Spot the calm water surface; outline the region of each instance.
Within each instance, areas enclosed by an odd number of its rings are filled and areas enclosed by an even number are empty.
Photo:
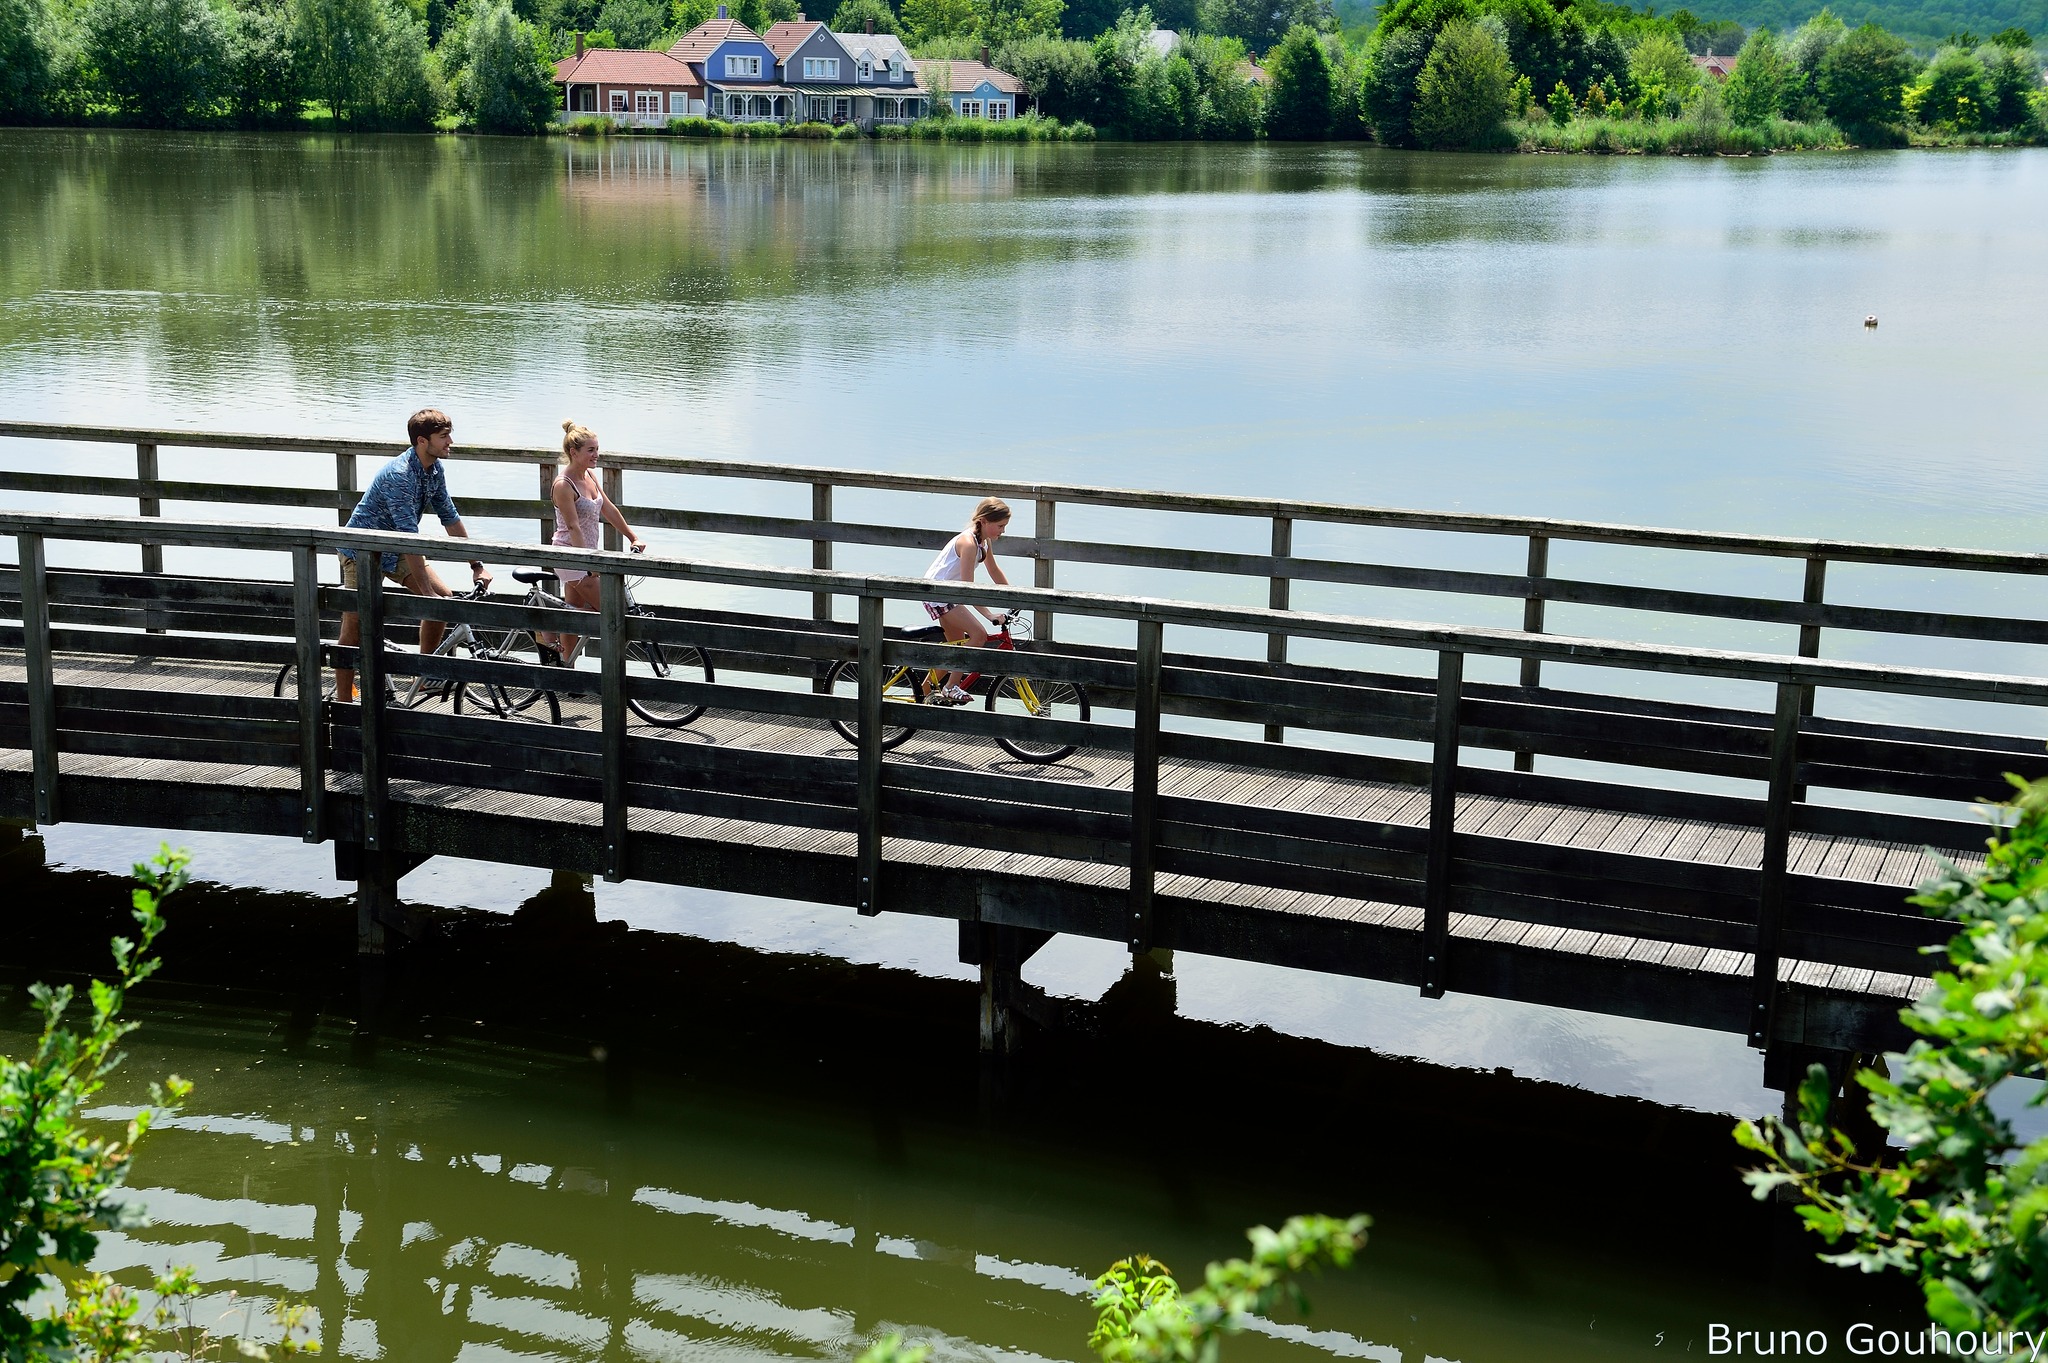
[[[565,415],[591,423],[612,448],[2021,549],[2041,545],[2048,151],[1690,161],[1400,155],[1355,148],[855,148],[368,138],[345,141],[1,130],[0,408],[52,420],[394,436],[423,402],[447,408],[468,440],[545,445]],[[525,1344],[449,1325],[465,1359],[528,1352],[662,1357],[826,1353],[877,1323],[911,1323],[975,1351],[1076,1356],[1077,1277],[1133,1243],[1230,1248],[1146,1221],[1084,1178],[1047,1193],[1014,1166],[961,1179],[1000,1190],[968,1212],[941,1178],[910,1177],[902,1216],[870,1216],[860,1180],[833,1165],[832,1116],[736,1115],[710,1100],[634,1127],[626,1153],[554,1094],[547,1064],[507,1052],[504,1078],[468,1087],[435,1049],[369,1077],[306,1050],[306,1081],[280,1082],[260,1018],[221,1069],[239,1076],[209,1111],[255,1125],[174,1133],[150,1172],[232,1256],[272,1255],[255,1282],[353,1281],[367,1255],[444,1294],[451,1322],[519,1310],[557,1323]],[[1181,1013],[1730,1113],[1770,1104],[1739,1039],[1461,999],[1424,1004],[1399,989],[1184,958],[1177,965]],[[598,915],[641,928],[958,978],[949,932],[749,898],[599,886]],[[1371,1357],[1562,1358],[1509,1310],[1499,1338],[1430,1343],[1384,1302],[1338,1308],[1322,1350]],[[189,837],[215,881],[331,895],[326,851],[212,835]],[[529,873],[435,861],[405,883],[420,902],[510,912],[540,888]],[[1123,972],[1117,951],[1061,941],[1030,968],[1053,991],[1092,999]],[[120,870],[147,835],[50,829],[53,864]],[[524,470],[459,468],[457,496],[528,492]],[[723,505],[801,515],[795,489],[722,487]],[[55,447],[26,454],[72,470],[122,470],[125,452]],[[166,477],[249,474],[248,462],[169,451]],[[204,1073],[215,1032],[197,1025],[158,1054]],[[375,1197],[377,1234],[336,1258],[292,1238],[351,1235]],[[658,547],[730,558],[772,555],[760,542],[655,540]],[[1423,607],[1302,594],[1298,604],[1415,616]],[[1106,572],[1078,587],[1211,590]],[[1297,552],[1357,552],[1334,531],[1302,529]],[[1257,548],[1260,527],[1220,526],[1215,542]],[[318,460],[265,475],[328,485]],[[377,1312],[350,1304],[356,1342],[375,1338]],[[1444,1309],[1478,1320],[1506,1307],[1460,1297]],[[1618,1277],[1602,1306],[1660,1292]],[[1991,583],[1988,608],[2045,609]],[[882,552],[841,565],[921,571]],[[1738,629],[1684,640],[1764,646]],[[1109,534],[1076,509],[1063,534]],[[1472,1276],[1448,1260],[1429,1293]]]

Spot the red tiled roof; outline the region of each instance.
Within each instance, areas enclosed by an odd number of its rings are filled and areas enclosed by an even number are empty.
[[[761,37],[779,59],[785,60],[817,30],[826,26],[818,21],[783,21],[771,25]]]
[[[708,57],[721,43],[733,39],[758,39],[758,35],[738,20],[728,18],[709,20],[687,33],[668,48],[666,55],[682,61],[697,61]]]
[[[556,83],[596,83],[701,88],[701,81],[688,66],[666,53],[646,50],[590,49],[580,59],[572,56],[556,63]]]
[[[945,66],[950,68],[950,93],[969,93],[986,80],[1004,93],[1021,94],[1025,91],[1019,78],[975,60],[954,59],[950,60],[924,59],[918,63],[920,74],[930,72],[934,67]]]
[[[1698,69],[1709,72],[1722,79],[1726,79],[1733,71],[1737,63],[1736,56],[1702,56],[1694,55],[1691,60]]]

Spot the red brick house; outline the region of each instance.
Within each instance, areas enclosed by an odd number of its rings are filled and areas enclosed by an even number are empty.
[[[579,34],[578,53],[557,63],[555,81],[564,89],[564,119],[606,115],[625,123],[659,126],[676,117],[705,113],[705,91],[702,81],[687,64],[663,52],[613,49],[583,49]]]

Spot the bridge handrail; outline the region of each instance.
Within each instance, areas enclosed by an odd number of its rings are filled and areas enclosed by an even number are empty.
[[[966,496],[999,495],[1015,499],[1383,527],[1579,541],[1776,557],[2048,575],[2048,553],[1958,548],[1780,535],[1761,535],[1515,515],[1437,511],[1231,494],[1175,493],[1084,484],[1023,482],[982,476],[935,475],[656,454],[605,451],[609,468],[686,475]],[[387,457],[402,447],[403,441],[0,420],[0,436],[138,446]],[[557,452],[538,447],[464,444],[455,451],[459,461],[536,465],[554,462]]]
[[[1452,626],[1379,618],[1041,588],[948,583],[947,596],[976,605],[1033,607],[1111,619],[1481,655],[1688,674],[1804,687],[1817,686],[2023,704],[2048,704],[2048,680],[2016,675],[1805,658],[1678,645],[1659,645],[1472,626]],[[888,600],[925,600],[932,589],[927,579],[556,547],[473,537],[467,539],[355,529],[56,513],[0,512],[0,534],[92,542],[149,543],[260,551],[359,549],[372,552],[417,553],[439,560],[481,559],[750,588]]]

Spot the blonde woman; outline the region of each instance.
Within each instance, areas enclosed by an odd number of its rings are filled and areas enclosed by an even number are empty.
[[[992,548],[1006,530],[1012,511],[999,497],[984,497],[975,507],[966,529],[948,541],[925,574],[927,579],[942,582],[972,582],[978,565],[985,564],[992,582],[1008,587],[1007,577],[993,555]],[[938,601],[925,601],[924,606],[931,618],[938,622],[949,642],[964,642],[979,648],[987,644],[991,633],[976,616],[976,612],[999,625],[1003,620],[1002,611]],[[972,698],[954,680],[963,673],[947,672],[940,679],[940,688],[927,697],[928,703],[943,705],[964,704]]]
[[[589,549],[601,548],[601,523],[609,523],[624,537],[633,553],[644,552],[645,546],[605,495],[597,472],[601,451],[597,437],[587,428],[572,421],[564,421],[561,464],[551,489],[556,526],[551,542],[556,546]],[[596,575],[580,569],[558,568],[554,570],[562,585],[564,599],[569,605],[594,612],[601,609]],[[556,666],[574,656],[580,636],[565,634],[536,635],[543,662]]]

